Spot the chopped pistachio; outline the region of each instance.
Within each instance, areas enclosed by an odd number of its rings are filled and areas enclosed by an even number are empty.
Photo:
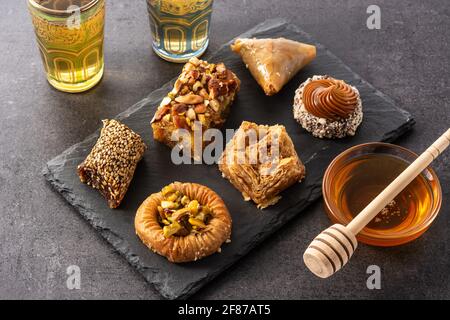
[[[198,213],[199,205],[198,201],[196,200],[192,200],[192,202],[191,200],[187,206],[193,215],[196,215]]]
[[[190,201],[190,199],[185,195],[184,195],[181,200],[181,204],[183,205],[187,205]]]
[[[206,228],[206,225],[200,220],[193,218],[189,218],[189,222],[192,226],[196,226],[200,228]]]
[[[175,190],[173,186],[170,185],[165,187],[161,191],[164,197],[157,209],[160,217],[158,218],[160,223],[163,228],[163,233],[166,238],[172,236],[186,236],[192,233],[200,233],[207,225],[212,217],[210,213],[211,211],[209,207],[201,205],[197,200],[192,200],[186,195],[184,195],[180,190]]]
[[[161,202],[161,207],[164,209],[175,209],[177,206],[175,202],[171,201],[168,201],[164,200],[162,201]]]
[[[164,236],[167,238],[173,235],[178,232],[181,228],[180,224],[177,222],[175,221],[170,224],[171,225],[164,226],[163,231]]]
[[[165,187],[161,190],[162,194],[165,198],[168,194],[172,193],[176,192],[175,191],[173,187],[174,186],[169,185]]]
[[[178,199],[178,195],[175,193],[170,194],[167,198],[166,196],[166,199],[167,201],[171,201],[174,202]]]

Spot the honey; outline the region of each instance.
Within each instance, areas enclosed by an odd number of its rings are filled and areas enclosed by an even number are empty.
[[[341,212],[345,219],[351,220],[364,208],[409,165],[406,161],[393,155],[373,153],[353,158],[340,170],[336,173],[330,195],[332,200]],[[389,232],[398,232],[404,229],[408,229],[416,225],[420,225],[427,217],[433,206],[433,187],[426,179],[422,173],[416,178],[368,224],[366,228]]]

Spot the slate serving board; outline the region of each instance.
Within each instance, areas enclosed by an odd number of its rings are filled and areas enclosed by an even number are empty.
[[[410,114],[396,107],[390,99],[363,80],[329,51],[297,27],[282,20],[268,20],[238,37],[283,37],[317,45],[317,59],[297,74],[280,93],[272,97],[265,96],[238,56],[232,53],[228,43],[207,59],[212,62],[223,62],[236,73],[242,81],[242,87],[225,127],[236,129],[244,119],[261,124],[284,124],[292,139],[297,151],[307,168],[307,175],[304,181],[286,190],[279,203],[262,211],[250,202],[244,202],[241,195],[227,180],[223,179],[216,165],[173,165],[170,158],[170,149],[154,141],[149,123],[160,101],[171,88],[173,81],[167,84],[116,117],[141,135],[149,147],[135,174],[134,179],[121,206],[115,210],[109,209],[100,194],[80,182],[76,173],[76,167],[87,155],[97,139],[99,130],[84,141],[73,146],[49,162],[44,170],[45,177],[81,215],[165,297],[171,299],[188,297],[231,265],[321,196],[321,182],[326,167],[334,157],[344,150],[357,144],[372,141],[393,141],[413,126],[414,121]],[[178,265],[169,263],[166,259],[148,250],[135,235],[134,218],[137,208],[146,197],[173,181],[197,182],[208,186],[221,195],[228,207],[233,219],[232,243],[222,245],[222,252],[196,262]],[[292,115],[292,103],[295,90],[308,76],[327,74],[346,81],[359,89],[363,102],[364,120],[355,137],[338,140],[323,140],[312,137],[297,124]]]

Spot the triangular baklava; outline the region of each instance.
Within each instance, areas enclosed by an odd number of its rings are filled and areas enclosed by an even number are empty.
[[[253,76],[267,95],[271,96],[279,92],[286,83],[301,69],[312,61],[316,56],[316,46],[281,38],[275,39],[237,39],[231,47],[232,50],[240,55]]]

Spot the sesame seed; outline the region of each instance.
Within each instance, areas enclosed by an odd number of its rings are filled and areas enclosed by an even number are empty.
[[[140,136],[129,128],[116,120],[104,120],[100,136],[87,158],[78,167],[78,171],[80,180],[97,189],[101,188],[109,191],[105,195],[111,208],[117,207],[125,194],[131,181],[138,162],[142,159],[146,146]]]

